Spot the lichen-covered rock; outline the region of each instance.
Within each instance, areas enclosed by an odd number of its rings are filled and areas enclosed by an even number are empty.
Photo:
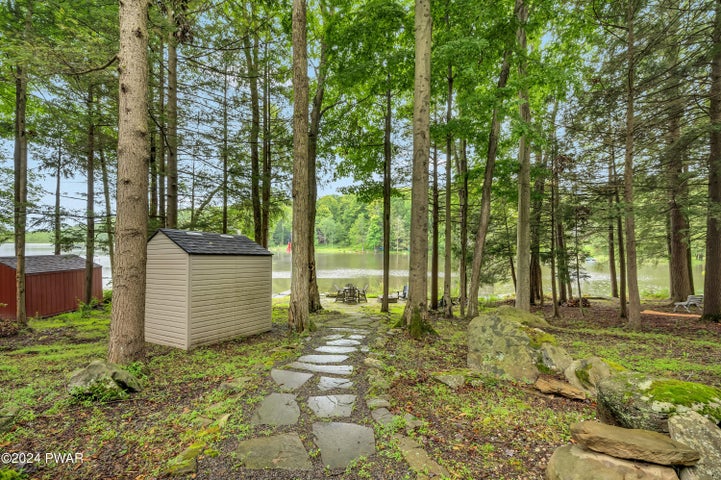
[[[544,367],[553,372],[563,372],[570,366],[573,361],[572,358],[562,347],[546,342],[541,345],[539,350],[541,363]]]
[[[75,371],[71,374],[67,386],[68,392],[72,395],[78,397],[88,397],[101,400],[107,400],[125,396],[130,392],[137,392],[141,390],[141,386],[136,378],[118,365],[100,360],[94,360],[86,367]]]
[[[655,480],[679,480],[673,468],[620,459],[607,455],[587,450],[571,444],[558,448],[550,458],[547,466],[546,475],[546,480],[628,480],[632,479]]]
[[[671,415],[691,410],[700,413],[717,422],[721,419],[721,389],[701,384],[665,378],[651,377],[640,373],[630,372],[623,372],[608,378],[599,383],[598,388],[597,406],[599,418],[606,423],[627,428],[635,428],[668,433],[668,419]]]
[[[701,456],[700,460],[695,466],[682,469],[680,475],[681,480],[716,480],[721,479],[721,429],[707,418],[693,411],[688,411],[670,417],[668,421],[669,433],[671,438],[687,445],[700,452]]]
[[[538,357],[538,352],[531,344],[531,338],[528,333],[531,323],[533,328],[543,320],[531,314],[508,307],[502,307],[480,315],[472,320],[468,328],[468,353],[467,360],[469,368],[489,374],[501,376],[506,375],[514,379],[531,383],[537,379],[539,372],[537,367]]]
[[[590,398],[595,398],[597,394],[597,387],[600,382],[612,375],[612,371],[608,364],[598,357],[590,357],[585,359],[575,360],[565,369],[564,374],[568,382],[572,385],[585,391]]]

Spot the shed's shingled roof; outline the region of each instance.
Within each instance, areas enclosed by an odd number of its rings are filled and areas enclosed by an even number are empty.
[[[162,232],[172,241],[189,254],[194,255],[225,255],[254,256],[266,256],[273,254],[266,249],[243,235],[230,235],[214,233],[200,232],[191,232],[182,230],[164,229],[159,229],[158,232]],[[156,232],[151,239],[158,233]]]
[[[25,264],[26,274],[31,274],[66,271],[85,270],[85,259],[76,255],[68,254],[66,255],[49,255],[25,256]],[[15,270],[17,265],[17,259],[14,257],[0,257],[0,263],[9,267]],[[100,267],[100,265],[94,263],[94,267]]]

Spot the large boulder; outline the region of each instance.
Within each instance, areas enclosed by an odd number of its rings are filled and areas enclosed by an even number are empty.
[[[656,378],[634,372],[623,372],[607,378],[598,384],[597,408],[599,418],[605,423],[625,427],[668,433],[668,419],[671,415],[691,410],[703,414],[718,423],[721,418],[721,389],[701,384],[665,378]]]
[[[651,463],[670,466],[675,465],[683,465],[688,466],[696,464],[700,457],[699,452],[680,442],[676,441],[661,433],[644,430],[622,428],[591,421],[585,421],[571,425],[571,433],[574,440],[579,444],[591,450],[624,459],[645,461]]]
[[[681,480],[716,480],[721,479],[721,429],[707,418],[693,411],[688,411],[672,416],[668,419],[669,435],[675,440],[686,444],[700,452],[701,456],[700,460],[695,466],[682,469],[680,475]]]
[[[67,386],[68,391],[72,396],[92,398],[99,400],[109,400],[126,396],[128,393],[141,391],[141,387],[137,379],[131,374],[117,365],[101,360],[94,360],[86,367],[75,371],[71,374]]]
[[[538,378],[539,372],[537,365],[539,357],[538,349],[543,342],[553,338],[538,328],[547,322],[537,316],[509,307],[501,307],[478,316],[468,326],[468,353],[467,360],[469,368],[491,375],[508,376],[517,380],[532,383]]]
[[[568,382],[572,385],[586,392],[589,397],[595,398],[597,394],[597,387],[598,383],[612,375],[612,371],[608,364],[598,357],[591,357],[571,362],[569,366],[564,370],[564,374]]]
[[[624,460],[600,453],[595,452],[573,445],[566,445],[557,449],[549,460],[546,471],[546,480],[628,480],[632,479],[645,480],[678,480],[678,476],[672,468],[635,461]]]

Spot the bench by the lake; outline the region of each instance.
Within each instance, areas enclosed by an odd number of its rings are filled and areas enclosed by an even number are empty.
[[[675,302],[673,311],[676,312],[679,307],[683,307],[687,312],[691,312],[689,307],[696,306],[700,310],[703,303],[703,295],[689,295],[685,301],[679,302]]]

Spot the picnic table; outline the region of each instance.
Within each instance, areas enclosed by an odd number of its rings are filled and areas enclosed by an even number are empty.
[[[357,303],[361,301],[367,301],[366,297],[366,293],[367,287],[363,289],[359,289],[350,283],[345,285],[342,289],[336,287],[337,291],[336,302],[341,301],[344,303]]]

